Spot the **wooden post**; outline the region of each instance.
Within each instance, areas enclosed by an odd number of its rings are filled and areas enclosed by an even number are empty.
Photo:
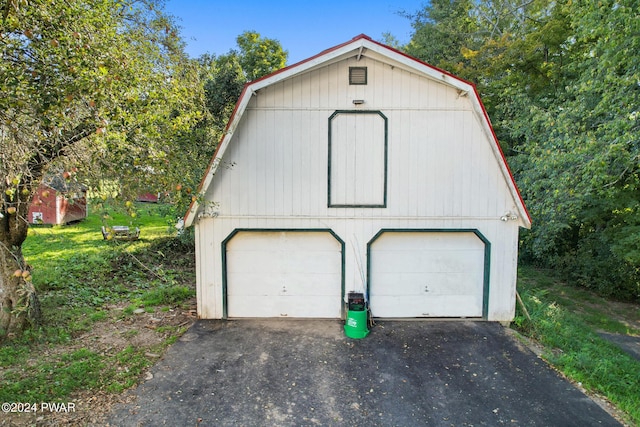
[[[516,289],[516,294],[517,300],[521,306],[527,319],[531,322],[531,318],[527,309],[523,301],[520,296],[518,291]]]

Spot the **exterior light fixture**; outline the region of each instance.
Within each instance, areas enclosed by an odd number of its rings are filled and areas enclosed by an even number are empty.
[[[518,216],[510,211],[508,211],[502,216],[500,218],[501,221],[505,222],[509,220],[513,220],[514,221],[518,219]]]

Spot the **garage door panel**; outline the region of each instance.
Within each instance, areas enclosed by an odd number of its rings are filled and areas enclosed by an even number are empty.
[[[336,289],[336,280],[340,278],[335,275],[323,273],[321,274],[315,274],[311,277],[308,275],[302,273],[293,278],[293,283],[297,286],[292,286],[289,294],[294,295],[320,296],[339,295],[340,288]],[[314,300],[310,300],[309,303],[313,303]]]
[[[398,276],[394,271],[389,273],[381,273],[376,275],[375,280],[376,285],[375,292],[376,295],[385,295],[394,296],[400,293],[404,295],[421,295],[424,291],[424,276],[420,273],[404,273],[402,280],[402,284],[398,283]]]
[[[426,301],[419,301],[415,297],[405,296],[394,296],[380,301],[372,309],[372,315],[376,317],[397,318],[404,318],[408,317],[405,313],[412,313],[411,317],[417,318],[424,317],[452,317],[448,308],[453,304],[457,305],[460,312],[456,317],[477,317],[476,311],[476,307],[479,301],[473,297],[462,297],[441,295],[443,296],[434,297]],[[398,306],[404,308],[404,313],[397,310]],[[467,315],[462,313],[471,313]]]
[[[260,272],[265,274],[274,273],[281,271],[283,267],[283,257],[278,254],[253,251],[235,251],[231,252],[227,252],[227,273],[242,273],[246,272],[248,266],[253,266],[259,269]]]
[[[286,270],[293,273],[316,273],[321,274],[330,271],[334,271],[336,264],[341,262],[341,257],[340,253],[324,251],[309,251],[293,250],[296,252],[289,252],[281,254],[285,258]]]
[[[229,313],[233,313],[233,318],[268,317],[311,318],[339,318],[341,315],[340,306],[335,304],[335,296],[319,296],[315,297],[314,302],[310,302],[309,298],[305,296],[284,296],[281,298],[265,298],[261,296],[244,296],[240,298],[229,299],[228,308]],[[333,310],[327,311],[326,306],[333,306]]]
[[[339,318],[341,315],[341,308],[340,304],[335,304],[336,300],[335,295],[330,295],[326,296],[315,296],[312,301],[306,296],[288,296],[283,298],[280,302],[280,307],[279,317],[284,317],[303,318],[307,317],[312,318]],[[326,307],[332,307],[332,310],[327,311]]]
[[[374,257],[384,260],[384,265],[376,266],[377,271],[384,272],[395,272],[399,271],[408,272],[428,272],[439,271],[444,272],[469,271],[475,271],[483,266],[484,249],[471,251],[438,251],[432,250],[420,251],[419,248],[413,251],[402,250],[392,251],[376,251]]]
[[[375,254],[384,259],[384,263],[375,267],[381,272],[394,272],[399,270],[406,271],[411,271],[415,269],[417,265],[419,265],[421,261],[421,254],[415,251],[399,250],[392,250],[388,251],[381,251]]]
[[[342,296],[342,245],[328,232],[282,231],[273,232],[257,231],[242,231],[233,236],[226,246],[226,279],[227,313],[228,317],[307,317],[336,318],[341,316]]]
[[[473,268],[482,265],[482,258],[484,254],[484,249],[472,251],[456,250],[430,251],[421,253],[421,263],[422,271],[431,271],[435,270],[444,271],[458,271]]]
[[[427,239],[406,239],[403,247],[398,249],[407,251],[424,250],[432,250],[437,252],[451,249],[456,250],[464,250],[472,248],[482,249],[484,245],[473,233],[451,232],[444,232],[435,231],[431,232],[424,232],[432,235]],[[384,242],[386,240],[395,242],[396,238],[390,234],[412,234],[415,232],[394,232],[392,233],[386,233],[379,237],[376,243]]]
[[[476,293],[480,291],[478,277],[472,277],[465,273],[455,272],[446,272],[442,273],[434,273],[424,282],[428,295],[457,295],[461,296],[471,294],[475,295]]]
[[[385,232],[370,245],[370,303],[373,315],[379,317],[481,317],[483,310],[484,275],[484,244],[473,232]]]
[[[233,279],[233,286],[228,286],[227,293],[229,295],[249,295],[253,294],[266,295],[277,294],[281,287],[281,282],[277,277],[261,274],[263,273],[252,273],[238,272],[230,275]],[[259,287],[255,286],[260,283]]]
[[[271,298],[265,298],[264,296],[252,295],[242,295],[242,298],[228,298],[228,312],[233,313],[233,317],[273,317],[272,313],[279,311],[278,300]]]
[[[396,295],[400,292],[407,295],[420,296],[447,295],[451,294],[456,295],[460,294],[475,293],[477,284],[476,278],[470,277],[466,273],[454,272],[444,272],[442,273],[433,273],[426,275],[423,273],[406,273],[402,275],[403,283],[398,283],[398,276],[392,273],[378,274],[375,278],[376,287],[375,290],[375,295]]]

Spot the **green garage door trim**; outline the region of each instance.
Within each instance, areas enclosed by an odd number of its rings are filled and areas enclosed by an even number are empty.
[[[473,233],[484,243],[484,263],[483,286],[482,309],[482,317],[486,320],[488,316],[488,305],[490,281],[491,261],[491,242],[477,229],[458,229],[440,228],[436,229],[429,228],[425,229],[381,229],[367,244],[367,297],[370,297],[371,281],[371,248],[373,243],[385,233]]]
[[[341,252],[341,317],[344,318],[344,309],[345,281],[345,243],[332,229],[307,229],[285,228],[239,228],[234,230],[221,242],[222,252],[222,287],[223,319],[228,319],[228,291],[227,256],[227,246],[231,239],[239,233],[244,232],[295,232],[299,233],[303,232],[328,233],[340,244]]]

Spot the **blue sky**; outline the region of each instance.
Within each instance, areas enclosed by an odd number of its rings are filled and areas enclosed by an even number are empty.
[[[297,1],[285,0],[259,1],[227,0],[166,0],[165,11],[177,17],[177,22],[182,28],[181,33],[187,44],[187,53],[194,58],[206,52],[218,55],[223,54],[236,47],[235,38],[247,29],[257,31],[261,36],[279,40],[284,49],[289,52],[288,65],[307,58],[335,45],[345,42],[358,35],[364,33],[376,40],[383,40],[383,33],[391,33],[403,44],[409,41],[412,33],[411,21],[398,13],[402,11],[413,13],[421,9],[427,0],[347,0]]]

